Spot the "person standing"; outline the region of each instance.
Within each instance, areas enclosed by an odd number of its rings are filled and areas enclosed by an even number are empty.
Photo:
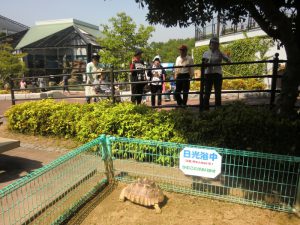
[[[63,60],[63,94],[66,90],[67,91],[69,95],[70,94],[69,87],[68,88],[69,83],[68,82],[70,74],[69,75],[70,71],[70,64],[66,57],[66,55],[64,55]]]
[[[149,69],[148,76],[152,82],[150,83],[151,95],[151,104],[154,108],[156,100],[156,94],[158,98],[158,105],[161,105],[162,99],[162,87],[165,75],[166,75],[166,72],[161,65],[160,58],[159,56],[155,56],[153,60],[153,64],[151,68],[155,70],[150,70]]]
[[[92,61],[86,65],[86,74],[83,79],[84,82],[86,82],[86,84],[93,84],[93,83],[96,78],[99,74],[95,73],[100,71],[99,70],[103,71],[99,62],[100,58],[101,57],[97,54],[92,56]],[[93,86],[85,86],[85,90],[86,102],[89,103],[90,103],[91,97],[92,96],[96,95],[95,90]]]
[[[20,81],[20,89],[23,90],[27,88],[27,84],[24,78]]]
[[[40,87],[40,92],[46,92],[47,91],[46,86],[46,82],[47,84],[46,80],[47,79],[43,77],[39,77],[38,79],[39,89]]]
[[[174,77],[176,81],[176,86],[175,93],[174,95],[177,102],[178,106],[186,106],[187,104],[189,88],[190,88],[190,83],[189,79],[194,75],[194,68],[192,67],[185,67],[194,64],[192,57],[187,54],[188,50],[187,46],[182,44],[179,48],[180,54],[181,55],[177,57],[176,61],[175,66],[184,66],[181,68],[176,68],[175,71]],[[181,93],[183,96],[183,98],[181,98]]]
[[[147,80],[145,70],[141,70],[139,71],[131,71],[131,82],[137,82],[137,83],[135,83],[131,84],[131,87],[132,95],[136,95],[135,96],[131,96],[131,99],[132,103],[139,104],[141,104],[142,98],[142,97],[144,90],[145,83],[139,83],[138,82],[142,82]],[[142,55],[143,51],[139,49],[138,48],[135,52],[134,56],[130,65],[130,70],[132,70],[145,69],[146,67],[143,60],[142,59]]]
[[[220,66],[207,66],[205,70],[204,79],[205,77],[204,88],[204,109],[207,110],[209,109],[209,101],[212,89],[212,86],[214,86],[215,94],[215,106],[217,107],[221,106],[221,100],[222,78],[222,67]],[[227,62],[231,62],[231,61],[228,56],[221,52],[219,48],[219,39],[215,37],[214,37],[210,39],[209,46],[209,50],[205,52],[204,51],[203,58],[205,63],[212,64],[218,64],[222,62],[222,60],[226,61]]]

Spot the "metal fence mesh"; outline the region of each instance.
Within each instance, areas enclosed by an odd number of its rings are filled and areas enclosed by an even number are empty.
[[[153,141],[106,136],[101,136],[93,141],[69,153],[46,166],[34,172],[6,187],[0,191],[0,224],[6,225],[21,224],[58,224],[64,221],[103,186],[114,177],[119,181],[131,182],[138,177],[146,177],[154,180],[165,190],[207,197],[282,211],[289,212],[295,209],[299,186],[300,157],[295,157],[227,149]],[[222,157],[222,170],[220,175],[213,179],[186,175],[179,169],[179,159],[180,151],[186,147],[200,148],[217,151]],[[114,176],[109,175],[113,167]],[[114,161],[111,166],[111,157]]]
[[[138,139],[113,138],[112,150],[114,158],[114,167],[116,176],[118,180],[129,182],[139,177],[147,177],[153,179],[158,182],[163,189],[183,193],[203,196],[267,208],[282,211],[291,211],[294,206],[296,201],[297,187],[299,183],[300,158],[254,152],[232,150],[228,149],[203,147],[171,143],[137,140]],[[222,171],[220,175],[213,179],[193,176],[186,176],[179,168],[179,157],[180,151],[185,147],[197,147],[216,150],[222,157]]]
[[[0,225],[27,224],[50,224],[60,219],[62,215],[66,214],[71,207],[83,199],[101,180],[105,178],[103,163],[100,152],[96,151],[99,144],[99,140],[95,140],[58,159],[50,164],[34,172],[1,190],[0,195]]]

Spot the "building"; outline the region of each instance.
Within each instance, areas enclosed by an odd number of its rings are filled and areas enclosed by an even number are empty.
[[[49,75],[58,74],[63,72],[63,67],[66,61],[73,67],[80,67],[83,72],[86,63],[91,60],[92,53],[97,53],[101,48],[97,41],[97,39],[101,37],[101,33],[99,27],[85,22],[71,18],[72,19],[65,19],[42,21],[36,22],[34,26],[30,27],[28,30],[13,34],[0,39],[0,42],[8,42],[16,49],[14,50],[27,54],[24,60],[29,70],[28,75],[32,76],[37,75]]]
[[[17,33],[23,31],[28,30],[29,28],[29,27],[25,25],[0,15],[0,36],[6,36]]]

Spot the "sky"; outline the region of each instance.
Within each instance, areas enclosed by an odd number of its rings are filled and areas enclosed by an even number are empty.
[[[72,18],[76,19],[96,25],[107,24],[109,19],[116,16],[120,12],[124,12],[133,19],[134,22],[138,25],[142,24],[149,25],[149,24],[146,20],[146,15],[149,9],[143,9],[133,0],[88,0],[84,1],[64,0],[0,0],[0,15],[1,15],[31,27],[37,21]],[[194,25],[187,28],[181,28],[177,27],[173,28],[167,28],[160,25],[154,25],[156,30],[153,34],[153,37],[148,41],[165,42],[170,39],[189,38],[194,38]]]

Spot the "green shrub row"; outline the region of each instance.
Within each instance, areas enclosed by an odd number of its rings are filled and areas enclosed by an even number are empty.
[[[228,79],[224,79],[222,85],[222,90],[262,90],[266,89],[266,85],[264,83],[262,79],[257,79],[251,78],[249,79],[232,79],[234,80]],[[200,89],[200,82],[198,81],[192,81],[190,84],[190,89],[193,91],[199,91]]]
[[[160,111],[155,110],[144,105],[138,106],[128,103],[113,104],[108,101],[104,101],[94,104],[79,104],[60,102],[55,102],[51,100],[41,100],[43,101],[28,102],[16,105],[6,112],[8,119],[8,125],[10,129],[23,133],[45,135],[52,135],[70,138],[74,138],[82,142],[86,142],[95,138],[104,133],[110,135],[174,142],[196,144],[244,150],[293,155],[299,155],[300,141],[300,120],[293,121],[276,117],[269,109],[262,107],[247,106],[239,102],[213,111],[205,112],[199,114],[198,111],[184,109],[180,110]]]

